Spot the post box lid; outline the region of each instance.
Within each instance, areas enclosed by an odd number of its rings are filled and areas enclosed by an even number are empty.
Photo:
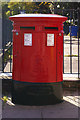
[[[18,20],[19,21],[20,20],[24,20],[29,18],[33,19],[36,18],[40,19],[38,18],[44,19],[45,19],[45,18],[50,20],[51,19],[59,21],[63,21],[63,22],[67,20],[67,17],[55,14],[16,14],[18,15],[10,16],[9,19],[13,21]]]

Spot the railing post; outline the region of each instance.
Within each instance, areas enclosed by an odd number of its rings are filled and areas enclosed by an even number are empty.
[[[72,11],[70,11],[70,72],[72,75],[72,42],[71,29],[71,19]]]
[[[78,31],[78,78],[80,78],[80,10],[78,7],[77,14],[78,22],[77,20]]]

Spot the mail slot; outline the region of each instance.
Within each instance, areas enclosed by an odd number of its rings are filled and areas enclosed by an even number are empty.
[[[62,89],[63,75],[63,22],[67,20],[67,18],[63,16],[52,14],[17,14],[19,15],[10,16],[9,18],[12,22],[13,20],[13,63],[12,82],[12,102],[17,104],[36,105],[41,105],[54,104],[62,101],[63,97]]]

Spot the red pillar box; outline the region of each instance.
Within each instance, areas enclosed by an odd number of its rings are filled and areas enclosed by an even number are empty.
[[[63,22],[67,20],[67,18],[59,15],[51,14],[17,14],[19,15],[10,16],[9,18],[12,22],[13,20],[13,60],[12,87],[12,99],[13,103],[21,104],[34,105],[40,105],[53,104],[59,102],[61,102],[63,97],[62,91],[63,71]]]

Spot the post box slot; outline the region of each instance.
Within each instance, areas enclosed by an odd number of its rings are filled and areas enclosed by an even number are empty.
[[[57,30],[58,30],[58,27],[45,27],[45,29],[47,29],[54,30],[52,29]]]
[[[26,27],[22,26],[21,25],[20,29],[31,29],[35,30],[35,28],[34,26],[32,27],[27,26],[29,27],[24,26]]]

